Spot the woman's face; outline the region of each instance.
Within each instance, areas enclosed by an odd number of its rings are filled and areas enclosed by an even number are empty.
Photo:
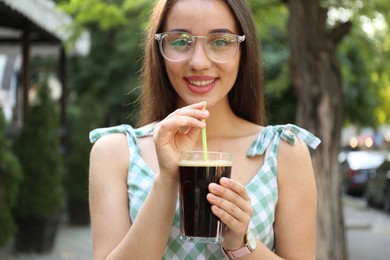
[[[240,57],[239,47],[236,55],[227,63],[217,63],[210,59],[207,55],[204,42],[202,38],[196,38],[192,52],[185,60],[178,62],[173,62],[165,59],[165,64],[169,79],[179,98],[178,105],[182,106],[202,101],[207,101],[209,108],[221,102],[228,103],[227,95],[235,83],[239,67]],[[233,34],[239,34],[238,27],[233,16],[225,2],[221,0],[178,0],[170,10],[167,15],[164,28],[164,32],[179,31],[187,32],[195,36],[204,36],[214,32],[223,32]]]

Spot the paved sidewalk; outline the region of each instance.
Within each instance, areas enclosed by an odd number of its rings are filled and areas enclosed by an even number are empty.
[[[52,252],[47,254],[20,254],[22,253],[15,254],[12,249],[12,244],[5,248],[0,248],[0,259],[5,260],[92,260],[92,254],[91,231],[89,226],[82,227],[76,226],[70,226],[63,224],[60,229],[55,242],[55,246]]]
[[[383,211],[367,207],[364,199],[359,199],[348,197],[343,198],[344,206],[344,215],[346,231],[346,240],[348,248],[349,260],[386,260],[390,259],[390,249],[389,245],[390,237],[390,215],[385,214]]]

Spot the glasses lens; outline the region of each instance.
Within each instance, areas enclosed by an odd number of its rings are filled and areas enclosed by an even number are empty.
[[[192,36],[186,33],[168,33],[162,38],[161,43],[161,49],[162,53],[167,59],[175,61],[179,61],[185,59],[191,50],[193,43],[193,41]]]
[[[221,33],[216,33],[214,34],[210,34],[207,38],[207,51],[210,59],[211,59],[218,62],[227,62],[231,60],[236,54],[238,47],[238,45],[237,36],[229,34]]]

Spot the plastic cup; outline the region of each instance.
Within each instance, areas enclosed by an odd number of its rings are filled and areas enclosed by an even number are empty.
[[[225,177],[230,178],[232,165],[232,155],[228,153],[216,152],[207,152],[207,160],[204,160],[204,151],[180,152],[179,168],[180,172],[180,238],[185,241],[197,243],[222,243],[225,226],[211,211],[211,206],[206,197],[209,192],[208,187],[210,183],[219,183],[220,178]]]

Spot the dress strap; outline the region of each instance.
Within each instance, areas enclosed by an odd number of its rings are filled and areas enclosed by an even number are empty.
[[[268,126],[261,132],[248,150],[247,155],[248,157],[252,157],[263,154],[270,147],[276,154],[280,138],[291,144],[295,144],[297,137],[304,141],[308,146],[314,149],[320,144],[321,140],[306,130],[295,125],[291,124],[285,125]],[[270,146],[271,142],[273,144],[271,148]]]
[[[138,138],[149,135],[153,133],[155,124],[151,124],[135,129],[132,126],[125,124],[121,125],[115,126],[112,127],[100,128],[95,129],[90,132],[89,137],[91,143],[95,143],[98,139],[106,135],[114,133],[122,133],[126,134],[128,141],[129,149],[134,152],[138,154],[140,154],[140,150],[137,138]]]

